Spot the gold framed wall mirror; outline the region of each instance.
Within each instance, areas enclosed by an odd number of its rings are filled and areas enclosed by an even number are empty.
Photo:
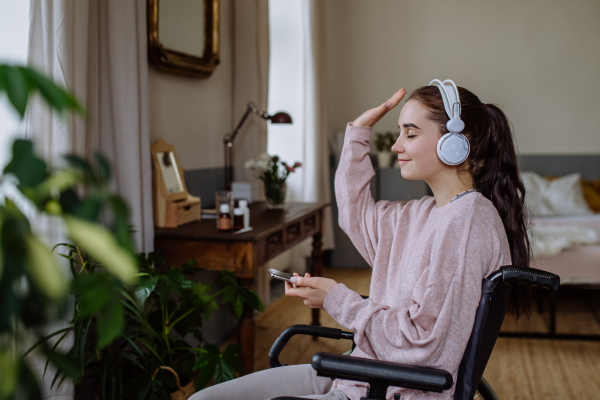
[[[159,71],[203,79],[208,78],[214,71],[219,63],[219,0],[147,0],[148,59]]]

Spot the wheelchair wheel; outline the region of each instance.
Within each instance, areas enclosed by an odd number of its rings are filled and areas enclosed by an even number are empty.
[[[474,399],[481,400],[500,400],[488,382],[482,377],[477,390],[475,394]]]

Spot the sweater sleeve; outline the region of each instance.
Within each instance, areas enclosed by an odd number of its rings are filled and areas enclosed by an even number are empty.
[[[434,365],[444,350],[456,351],[459,360],[462,355],[472,328],[481,292],[481,281],[488,271],[511,261],[505,259],[496,230],[489,228],[484,219],[473,219],[471,213],[466,224],[460,223],[449,226],[440,241],[439,251],[432,254],[430,264],[421,274],[412,292],[410,304],[404,307],[393,307],[371,299],[365,299],[342,284],[335,285],[324,300],[324,308],[338,323],[354,331],[356,345],[368,355],[377,359],[416,365]],[[459,338],[465,343],[451,343]]]
[[[353,127],[350,122],[347,126],[342,152],[335,176],[335,192],[339,213],[339,226],[349,237],[354,245],[366,261],[373,267],[381,227],[378,222],[383,212],[387,212],[406,203],[405,201],[396,202],[382,201],[375,203],[370,191],[370,182],[375,174],[369,155],[370,150],[369,141],[372,128],[363,126]]]

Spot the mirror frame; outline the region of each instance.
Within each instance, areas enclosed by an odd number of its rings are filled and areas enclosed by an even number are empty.
[[[194,56],[166,48],[160,43],[158,31],[159,24],[158,15],[158,10],[159,0],[147,0],[147,11],[148,57],[150,61],[158,70],[169,73],[203,79],[208,78],[214,71],[220,62],[219,29],[219,0],[204,0],[204,17],[205,35],[204,52],[203,57]]]

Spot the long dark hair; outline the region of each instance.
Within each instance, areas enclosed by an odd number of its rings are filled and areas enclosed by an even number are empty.
[[[461,118],[466,125],[462,134],[468,138],[471,148],[467,161],[456,170],[458,174],[467,167],[473,178],[474,188],[493,203],[499,214],[504,226],[511,252],[512,264],[523,267],[529,267],[531,256],[531,247],[527,234],[528,217],[524,202],[525,188],[518,171],[517,159],[511,127],[505,114],[495,105],[482,103],[476,95],[464,88],[458,87],[461,105]],[[447,132],[446,125],[448,119],[438,86],[425,86],[415,90],[408,99],[417,101],[429,109],[429,118],[438,124],[441,136]],[[508,311],[518,317],[529,312],[530,294],[528,287],[513,285]]]

